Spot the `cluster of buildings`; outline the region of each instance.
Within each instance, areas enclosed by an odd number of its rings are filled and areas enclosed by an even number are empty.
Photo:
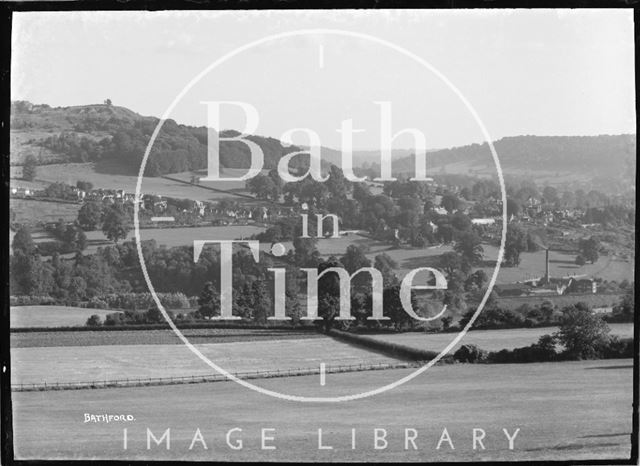
[[[554,278],[550,276],[549,267],[549,251],[547,248],[545,256],[545,272],[544,276],[527,280],[519,283],[495,285],[494,289],[499,296],[504,297],[536,296],[553,295],[562,295],[574,293],[581,294],[597,293],[597,283],[595,279],[580,275],[568,276],[560,278]]]

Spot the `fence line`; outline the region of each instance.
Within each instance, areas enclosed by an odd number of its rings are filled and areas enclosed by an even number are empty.
[[[185,384],[216,382],[222,382],[231,380],[222,374],[206,374],[199,375],[172,377],[161,377],[133,378],[80,382],[50,382],[11,384],[11,390],[16,392],[31,391],[66,390],[91,389],[101,388]],[[230,373],[239,379],[277,378],[320,374],[320,367],[316,368],[296,368],[259,371],[260,370]],[[416,363],[399,362],[395,363],[361,364],[326,366],[325,373],[334,373],[392,369],[415,367]]]

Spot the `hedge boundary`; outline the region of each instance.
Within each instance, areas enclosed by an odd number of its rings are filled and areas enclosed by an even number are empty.
[[[436,358],[439,353],[435,351],[423,350],[407,346],[380,340],[364,335],[346,332],[334,329],[330,329],[327,334],[339,340],[372,350],[378,351],[395,358],[412,361],[429,361]]]

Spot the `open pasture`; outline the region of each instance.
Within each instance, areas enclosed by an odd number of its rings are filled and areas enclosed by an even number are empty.
[[[84,326],[88,318],[92,315],[98,315],[102,318],[108,314],[116,311],[109,310],[91,309],[75,307],[57,306],[42,305],[40,306],[12,306],[10,309],[10,328],[56,327],[61,327]]]
[[[76,347],[77,346],[12,348],[12,384],[33,383],[78,382],[159,377],[176,377],[216,373],[184,345],[176,344],[141,345],[120,345]],[[230,372],[261,371],[288,368],[318,368],[322,361],[328,366],[341,365],[391,363],[397,360],[324,337],[312,338],[197,344],[197,348],[214,362]]]
[[[334,461],[385,462],[410,461],[421,462],[466,461],[571,460],[628,458],[630,454],[632,395],[632,360],[611,360],[511,365],[447,365],[433,367],[418,377],[386,393],[360,400],[337,403],[297,403],[268,397],[229,382],[205,384],[87,390],[12,393],[15,451],[18,459],[42,459],[244,461]],[[326,396],[358,393],[382,386],[409,374],[410,370],[402,369],[327,375],[326,386],[320,386],[317,376],[310,376],[260,380],[258,385],[272,390],[309,396]],[[84,413],[132,414],[135,422],[84,423]],[[158,437],[170,427],[171,447],[168,451],[164,445],[147,450],[146,433],[147,427]],[[274,428],[276,450],[260,450],[261,428]],[[389,443],[386,449],[374,450],[373,428],[387,429]],[[225,442],[226,432],[234,428],[242,428],[231,439],[243,438],[243,449],[231,450]],[[472,448],[472,428],[485,429],[484,450]],[[417,429],[416,450],[404,446],[404,428]],[[198,427],[209,447],[206,451],[198,441],[192,450],[188,448]],[[439,450],[436,446],[444,428],[449,431],[455,450],[444,443]],[[509,450],[502,428],[512,434],[519,427],[513,449]],[[334,446],[333,450],[318,450],[318,428],[323,429],[323,444]],[[351,429],[356,429],[356,449],[351,449]],[[122,441],[124,428],[128,429],[128,445],[125,451]]]
[[[63,182],[74,186],[79,180],[92,182],[95,188],[114,189],[122,189],[130,193],[135,193],[138,177],[134,175],[123,174],[122,168],[114,165],[113,163],[96,165],[96,163],[72,163],[54,164],[39,168],[37,176],[38,180],[49,182]],[[165,179],[161,177],[147,177],[143,178],[141,189],[142,194],[153,194],[165,197],[184,198],[205,201],[217,200],[230,196],[191,185]],[[189,176],[186,180],[191,180]]]
[[[498,351],[504,349],[511,349],[530,345],[537,342],[540,336],[555,333],[559,329],[555,327],[543,327],[539,328],[490,330],[470,330],[451,351],[454,351],[464,344],[474,344],[482,349],[490,351]],[[390,342],[420,349],[441,352],[459,333],[439,333],[405,332],[407,333],[375,334],[370,336],[379,340]],[[611,330],[610,334],[625,338],[633,338],[633,324],[608,324]]]

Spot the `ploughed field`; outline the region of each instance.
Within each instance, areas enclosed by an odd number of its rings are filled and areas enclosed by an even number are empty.
[[[630,453],[632,398],[632,360],[609,360],[511,365],[449,365],[437,366],[389,392],[359,400],[336,403],[300,403],[273,398],[229,382],[200,384],[70,391],[17,392],[12,394],[15,453],[18,459],[65,459],[280,461],[464,461],[571,460],[628,458]],[[409,369],[333,374],[327,374],[325,386],[320,386],[318,375],[253,381],[262,387],[280,392],[310,396],[330,396],[359,393],[379,387],[409,374]],[[85,414],[131,414],[132,422],[84,423]],[[164,444],[147,449],[147,428],[158,438],[170,428],[170,450]],[[374,450],[374,428],[386,429],[388,445],[385,449]],[[485,430],[484,449],[472,449],[472,428]],[[276,429],[268,432],[275,450],[261,450],[260,435],[263,428]],[[411,443],[405,451],[405,429],[416,429],[415,451]],[[509,450],[503,428],[511,435],[519,428],[513,450]],[[230,437],[232,443],[242,440],[242,449],[233,450],[226,443],[227,432],[235,428]],[[323,446],[332,445],[332,450],[318,450],[318,428],[323,430]],[[445,427],[455,448],[446,441],[435,449]],[[198,428],[209,449],[197,442],[189,449]],[[356,430],[356,448],[351,447],[352,428]],[[123,428],[127,430],[127,450],[123,448]]]

